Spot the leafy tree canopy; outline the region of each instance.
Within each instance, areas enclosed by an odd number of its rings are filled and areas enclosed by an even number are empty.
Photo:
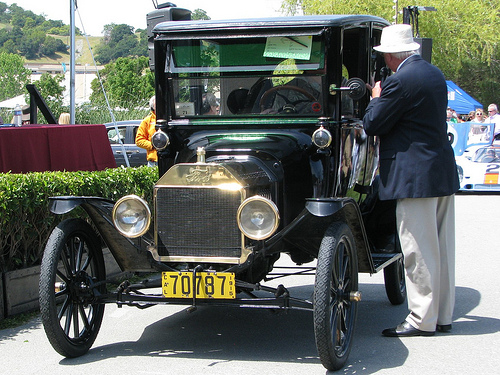
[[[0,82],[3,82],[0,86],[0,100],[4,100],[25,93],[25,85],[30,83],[31,70],[24,67],[24,59],[19,55],[2,52],[0,52]]]
[[[61,107],[63,100],[63,93],[65,88],[61,84],[64,80],[64,75],[62,74],[51,75],[50,73],[43,73],[40,78],[36,83],[36,87],[37,87],[42,96],[46,100],[50,101],[52,111],[54,106]]]
[[[149,67],[148,57],[142,56],[137,57],[120,57],[115,61],[107,64],[100,74],[103,86],[110,103],[113,108],[117,106],[124,108],[137,106],[143,103],[146,107],[150,97],[154,94],[154,77]],[[100,105],[104,102],[104,95],[102,91],[101,85],[98,79],[94,79],[91,84],[92,92],[90,99],[93,104]]]
[[[145,30],[139,30],[138,36],[134,32],[134,28],[125,24],[109,24],[104,26],[104,37],[101,42],[96,48],[96,61],[102,64],[106,64],[121,57],[132,56],[147,56],[148,52],[147,45],[147,38]]]
[[[432,62],[442,70],[447,79],[453,80],[486,106],[490,103],[500,101],[500,32],[500,0],[427,0],[423,6],[436,7],[437,11],[421,11],[419,17],[419,33],[421,37],[433,39]],[[283,0],[283,8],[290,14],[296,14],[301,10],[306,14],[372,14],[392,21],[395,14],[392,1],[383,2],[368,0],[332,0],[327,2],[319,0]],[[399,1],[399,11],[408,6],[421,5],[410,1]],[[402,15],[398,14],[398,23],[402,23]]]
[[[25,10],[15,4],[8,6],[6,3],[0,2],[0,22],[7,26],[0,30],[0,52],[13,53],[17,53],[28,59],[34,59],[45,56],[52,56],[57,52],[66,53],[68,48],[62,41],[46,34],[65,35],[69,35],[69,26],[65,25],[60,21],[47,20],[44,15],[37,15],[30,11]],[[77,28],[76,33],[80,33]]]
[[[197,8],[199,9],[196,9],[192,12],[191,17],[194,20],[208,20],[212,19],[210,18],[205,10],[201,9]]]

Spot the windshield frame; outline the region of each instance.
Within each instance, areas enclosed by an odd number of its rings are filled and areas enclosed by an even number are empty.
[[[193,103],[189,103],[190,110],[179,114],[179,108],[187,108],[179,104],[179,95],[178,82],[184,80],[194,83],[189,86],[200,86],[200,81],[211,82],[219,81],[219,85],[224,81],[234,80],[235,82],[253,79],[257,81],[264,78],[276,80],[291,81],[303,74],[307,74],[308,78],[317,77],[315,103],[313,108],[321,108],[314,113],[287,113],[287,116],[302,117],[323,116],[326,97],[324,88],[326,84],[326,42],[323,29],[316,29],[312,33],[310,29],[306,31],[289,30],[272,33],[259,33],[242,35],[238,33],[224,36],[202,33],[189,37],[183,36],[166,38],[166,43],[163,72],[168,80],[169,97],[174,98],[170,112],[172,119],[213,117],[214,116],[231,117],[244,115],[253,116],[269,115],[269,113],[230,113],[225,105],[227,90],[222,89],[218,91],[217,101],[225,104],[220,106],[222,113],[201,114],[201,104],[196,102],[200,100],[192,99]],[[232,43],[238,48],[237,44],[246,45],[240,42],[243,38],[251,43],[252,39],[260,39],[258,43],[253,44],[261,49],[272,38],[284,38],[296,41],[310,36],[310,41],[308,60],[286,58],[286,56],[294,56],[294,52],[285,51],[285,57],[274,57],[258,56],[253,60],[260,62],[265,61],[270,63],[258,65],[237,65],[223,65],[216,61],[215,66],[202,66],[201,60],[198,66],[179,66],[175,64],[178,57],[176,48],[182,48],[182,42],[187,42],[185,47],[187,51],[191,48],[190,44],[194,44],[195,54],[201,51],[201,44],[205,41],[209,43],[223,39],[226,43],[222,45],[231,47]],[[209,84],[205,83],[204,91],[196,95],[200,98],[206,95]],[[291,65],[287,60],[294,61]],[[274,116],[281,115],[273,112]]]

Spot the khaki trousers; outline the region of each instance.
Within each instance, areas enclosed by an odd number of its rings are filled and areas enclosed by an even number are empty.
[[[404,258],[409,314],[406,319],[413,327],[425,331],[435,331],[437,324],[442,325],[451,324],[455,300],[455,216],[454,195],[432,198],[411,198],[401,199],[397,201],[396,215],[398,230]]]

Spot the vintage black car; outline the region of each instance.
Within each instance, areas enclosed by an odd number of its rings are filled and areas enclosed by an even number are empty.
[[[152,138],[159,155],[159,178],[154,187],[154,206],[132,193],[115,202],[95,197],[52,197],[51,211],[62,215],[80,205],[89,217],[65,220],[55,228],[44,251],[40,283],[41,318],[50,343],[63,356],[74,357],[86,354],[98,334],[106,302],[141,307],[157,304],[185,304],[189,313],[201,305],[222,305],[284,309],[311,310],[320,362],[330,371],[344,367],[351,348],[358,301],[358,272],[375,273],[384,269],[387,293],[392,304],[401,304],[405,298],[401,251],[395,235],[394,203],[377,201],[378,140],[363,133],[362,119],[370,97],[365,85],[379,79],[384,69],[382,57],[373,54],[372,47],[379,44],[382,28],[389,24],[383,18],[361,15],[332,15],[248,20],[161,22],[154,29],[154,61],[157,107],[157,133]],[[310,264],[315,276],[313,302],[294,298],[284,284],[276,289],[264,284],[279,256],[289,256],[298,266]],[[108,291],[101,247],[104,242],[122,270],[148,276],[141,281],[123,282],[113,291]],[[256,290],[268,292],[268,298],[256,297]],[[161,294],[152,291],[161,287]]]

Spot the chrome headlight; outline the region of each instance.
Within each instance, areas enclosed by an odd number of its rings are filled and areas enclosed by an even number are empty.
[[[151,139],[151,141],[153,145],[156,150],[161,151],[165,149],[170,143],[170,140],[167,134],[160,129],[154,133]]]
[[[131,238],[139,237],[146,233],[149,228],[151,220],[151,212],[146,201],[143,199],[135,195],[129,195],[124,197],[123,197],[117,201],[113,208],[112,215],[113,222],[117,230],[124,236]]]
[[[312,140],[315,145],[320,148],[324,148],[329,147],[332,141],[332,136],[330,132],[322,126],[320,128],[316,129],[312,135]]]
[[[251,239],[258,240],[262,240],[271,236],[276,230],[279,224],[279,213],[275,204],[270,200],[260,196],[254,196],[245,200],[240,206],[237,213],[237,218],[238,226],[245,236]]]

